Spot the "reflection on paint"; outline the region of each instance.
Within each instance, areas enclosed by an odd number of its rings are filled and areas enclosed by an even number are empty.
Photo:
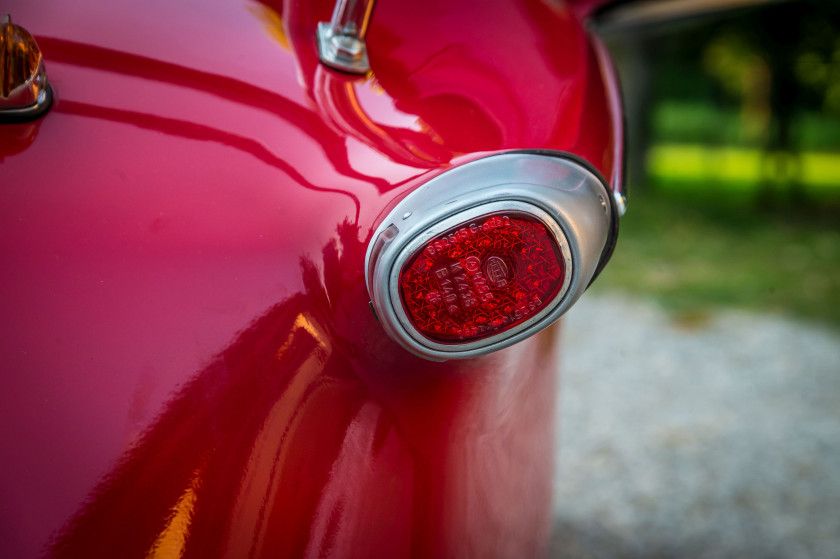
[[[301,329],[311,335],[322,349],[327,349],[327,342],[326,338],[323,334],[312,322],[309,317],[303,314],[299,314],[295,320],[292,330],[283,345],[277,351],[277,358],[282,361],[285,353],[293,341],[296,333]]]
[[[200,559],[252,557],[531,557],[544,555],[550,517],[551,426],[554,399],[552,357],[528,349],[539,337],[482,362],[432,363],[394,352],[382,336],[361,295],[363,275],[359,265],[369,239],[360,237],[360,227],[345,220],[322,249],[322,263],[302,254],[298,257],[303,290],[285,297],[246,327],[220,353],[176,392],[132,447],[125,452],[52,541],[46,558],[129,557]]]
[[[168,523],[157,539],[147,555],[147,559],[175,559],[183,556],[189,532],[189,528],[197,498],[196,493],[199,487],[201,479],[201,470],[197,469],[194,473],[189,485],[173,508],[172,514]]]
[[[255,6],[248,6],[248,11],[263,23],[265,29],[269,37],[283,47],[287,51],[291,51],[290,44],[286,33],[282,16],[276,11],[269,6],[262,4]]]
[[[3,124],[3,133],[0,137],[0,163],[2,163],[6,157],[15,155],[24,151],[34,142],[37,137],[42,120],[39,119],[32,122],[17,124]]]

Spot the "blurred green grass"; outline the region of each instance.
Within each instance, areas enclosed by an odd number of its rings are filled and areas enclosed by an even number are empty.
[[[674,314],[676,319],[690,322],[703,319],[713,310],[727,307],[774,312],[821,321],[834,327],[840,327],[840,228],[837,217],[840,207],[823,202],[839,192],[840,179],[832,189],[821,184],[816,187],[823,195],[811,204],[787,203],[781,191],[775,203],[768,206],[756,202],[757,191],[754,183],[715,180],[713,188],[704,184],[703,175],[691,176],[672,158],[668,164],[675,167],[673,174],[654,164],[652,184],[642,192],[631,191],[627,214],[622,218],[618,246],[612,260],[594,286],[594,290],[616,290],[653,297]]]
[[[791,180],[798,180],[802,189],[818,197],[826,196],[830,198],[840,195],[840,156],[832,153],[808,152],[796,156],[785,152],[765,154],[761,150],[741,147],[712,147],[690,144],[668,144],[655,146],[648,155],[648,166],[653,177],[665,180],[683,180],[685,188],[697,187],[705,189],[711,188],[730,192],[736,190],[755,193],[756,184],[764,180],[772,184],[779,184]],[[780,178],[779,169],[790,173]]]

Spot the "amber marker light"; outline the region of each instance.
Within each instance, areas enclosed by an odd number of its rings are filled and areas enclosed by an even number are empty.
[[[42,55],[32,35],[25,29],[19,25],[12,23],[10,14],[0,14],[0,123],[14,123],[32,120],[44,114],[51,104],[52,96],[48,83]]]
[[[434,360],[474,356],[506,347],[547,327],[578,299],[609,254],[617,216],[604,180],[578,160],[555,153],[514,152],[481,159],[450,170],[414,190],[387,215],[374,234],[367,256],[366,277],[373,309],[386,332],[410,352]]]

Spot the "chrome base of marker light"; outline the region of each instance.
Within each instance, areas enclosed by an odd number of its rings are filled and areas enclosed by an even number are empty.
[[[0,122],[8,122],[12,123],[29,121],[41,116],[50,107],[52,100],[52,93],[49,87],[42,55],[32,35],[24,28],[11,22],[11,18],[7,13],[0,21]]]
[[[396,205],[373,234],[366,256],[366,283],[375,313],[388,334],[410,352],[428,359],[437,360],[472,357],[509,346],[536,333],[551,324],[572,306],[587,288],[605,252],[613,222],[617,218],[616,201],[600,177],[573,157],[557,152],[515,152],[487,157],[450,170],[419,187]],[[427,242],[454,226],[482,215],[500,211],[525,212],[539,219],[550,231],[561,250],[566,268],[564,283],[556,297],[534,316],[513,328],[496,335],[466,343],[441,344],[425,337],[412,326],[400,301],[399,286],[400,273],[407,260]]]
[[[51,106],[53,98],[52,89],[46,84],[39,92],[35,103],[29,105],[12,107],[0,107],[0,123],[17,123],[28,122],[36,119],[46,113]]]

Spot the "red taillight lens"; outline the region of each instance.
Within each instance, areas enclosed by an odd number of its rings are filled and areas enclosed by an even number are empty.
[[[521,212],[498,212],[485,215],[451,228],[424,245],[403,266],[399,279],[401,302],[411,323],[424,336],[431,340],[444,343],[462,343],[482,339],[508,330],[526,321],[553,300],[563,285],[565,269],[563,256],[553,235],[543,223],[534,217]]]

